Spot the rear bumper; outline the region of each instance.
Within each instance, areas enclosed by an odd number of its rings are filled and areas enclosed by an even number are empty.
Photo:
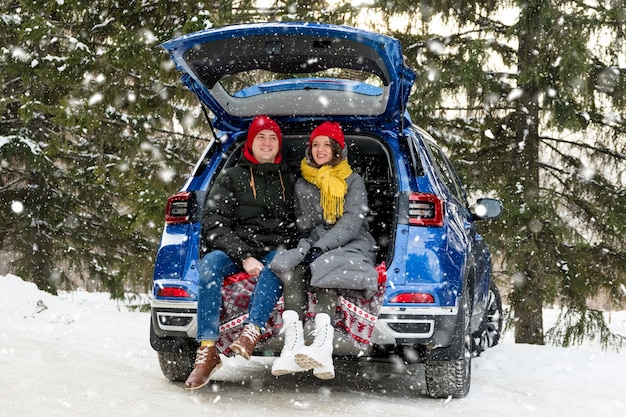
[[[372,339],[372,343],[380,345],[413,344],[426,345],[431,348],[445,347],[451,345],[458,317],[458,307],[432,307],[416,308],[382,307],[378,317]]]
[[[436,307],[414,308],[382,307],[377,320],[371,342],[378,345],[387,345],[410,344],[426,345],[430,348],[446,347],[451,344],[457,321],[458,313],[458,307]],[[195,338],[197,331],[197,302],[177,302],[158,300],[152,300],[152,321],[155,335],[162,338],[173,337]]]
[[[155,335],[162,338],[167,337],[186,337],[195,339],[197,331],[197,302],[177,302],[157,300],[152,300],[152,307],[151,309],[153,328]]]

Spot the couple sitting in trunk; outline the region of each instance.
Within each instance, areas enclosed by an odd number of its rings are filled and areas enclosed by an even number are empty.
[[[302,178],[297,179],[282,169],[281,158],[282,133],[277,123],[266,116],[257,116],[250,125],[245,146],[237,166],[227,169],[220,175],[208,196],[203,224],[203,243],[209,251],[199,263],[198,326],[197,339],[200,343],[193,370],[185,383],[185,389],[196,389],[206,385],[221,363],[216,343],[219,336],[220,314],[222,306],[222,285],[225,277],[243,271],[257,279],[247,319],[239,336],[229,348],[248,360],[261,337],[262,331],[282,294],[284,298],[283,325],[284,347],[272,367],[272,374],[278,376],[312,369],[315,376],[322,379],[334,379],[333,352],[334,323],[339,294],[356,292],[370,296],[378,290],[378,273],[374,266],[376,243],[367,228],[367,194],[363,180],[348,164],[344,135],[340,126],[333,122],[324,122],[312,131],[301,167]],[[309,290],[315,294],[315,339],[309,347],[304,344],[303,325],[307,311]]]

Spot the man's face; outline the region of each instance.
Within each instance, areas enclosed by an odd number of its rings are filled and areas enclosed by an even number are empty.
[[[279,140],[277,134],[273,131],[269,129],[264,129],[257,133],[253,141],[251,151],[255,158],[261,163],[274,163],[275,159],[279,152]]]

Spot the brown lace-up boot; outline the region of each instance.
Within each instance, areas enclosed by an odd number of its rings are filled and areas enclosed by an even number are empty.
[[[185,382],[185,389],[191,390],[200,388],[206,385],[209,381],[212,375],[221,367],[222,363],[215,345],[209,346],[201,346],[197,349],[195,362],[193,370]]]
[[[231,344],[230,348],[236,353],[248,360],[253,353],[255,347],[261,337],[259,328],[255,325],[249,323],[244,325],[242,332],[238,338]]]

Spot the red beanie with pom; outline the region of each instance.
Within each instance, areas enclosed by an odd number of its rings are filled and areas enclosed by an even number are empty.
[[[310,135],[309,146],[310,147],[314,138],[318,136],[327,136],[330,138],[335,140],[341,146],[341,150],[345,148],[345,143],[344,134],[340,126],[337,122],[332,122],[328,121],[324,122],[314,129]]]

